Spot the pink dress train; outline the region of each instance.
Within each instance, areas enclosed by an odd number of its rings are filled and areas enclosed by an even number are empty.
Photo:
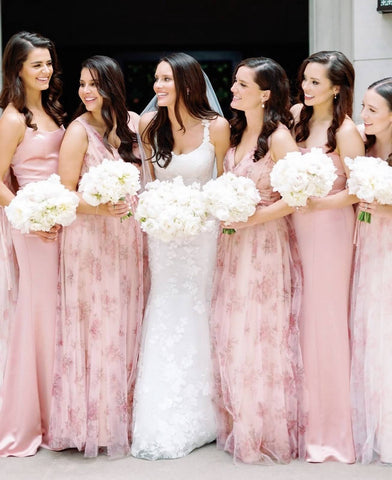
[[[16,308],[9,330],[8,341],[8,348],[0,397],[0,456],[27,456],[35,454],[40,445],[47,446],[51,394],[52,386],[54,342],[58,284],[58,242],[46,242],[34,234],[23,234],[12,228],[12,237],[19,270],[19,284]],[[21,188],[30,182],[46,179],[53,173],[57,172],[58,160],[58,153],[64,132],[63,128],[48,132],[26,128],[24,139],[18,147],[13,158],[11,166]]]
[[[55,372],[50,429],[50,446],[55,449],[78,448],[87,457],[98,456],[101,446],[109,456],[127,455],[130,447],[132,403],[139,346],[139,338],[143,305],[143,278],[142,235],[138,223],[131,217],[121,221],[118,217],[78,214],[76,220],[68,227],[64,228],[61,250],[60,268],[61,288],[61,311],[57,331],[55,359]],[[86,128],[89,144],[80,175],[110,156],[104,146],[102,137],[79,116],[78,121]],[[114,149],[113,159],[120,159],[119,153]]]
[[[356,456],[357,461],[364,464],[373,462],[382,463],[392,463],[392,296],[390,290],[392,282],[392,218],[383,217],[373,213],[370,224],[358,221],[357,226],[358,230],[353,279],[350,324],[352,347],[351,386],[353,428]]]
[[[318,211],[308,213],[294,212],[292,216],[303,267],[304,285],[300,326],[301,345],[304,364],[306,392],[309,415],[305,438],[306,442],[306,459],[311,462],[322,462],[329,459],[349,463],[355,462],[351,420],[349,380],[350,372],[350,358],[348,322],[350,279],[352,268],[353,250],[354,210],[351,205],[343,208]],[[337,169],[338,176],[330,194],[345,189],[346,177],[340,158],[336,153],[331,153],[331,157]],[[302,152],[308,150],[301,147]]]
[[[303,372],[300,352],[297,319],[302,283],[302,278],[299,260],[295,261],[296,242],[290,222],[286,217],[240,230],[232,235],[219,234],[217,269],[214,280],[211,322],[211,330],[215,387],[215,401],[218,424],[217,447],[227,451],[237,460],[247,463],[288,463],[291,459],[302,456],[302,438],[305,425],[305,412],[300,411]],[[225,170],[240,176],[247,176],[254,180],[262,196],[261,206],[266,206],[279,199],[279,194],[271,191],[269,175],[274,164],[269,153],[257,162],[253,162],[253,151],[247,154],[236,167],[234,161],[235,149],[230,149],[225,158]]]

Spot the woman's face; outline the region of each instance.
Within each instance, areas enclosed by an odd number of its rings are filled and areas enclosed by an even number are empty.
[[[87,111],[92,112],[100,112],[102,108],[103,101],[103,97],[99,92],[95,81],[91,74],[89,69],[83,68],[81,71],[79,89],[78,91],[80,99],[81,99],[85,106]]]
[[[33,48],[29,53],[19,73],[19,76],[23,82],[26,91],[31,90],[45,90],[49,88],[49,84],[53,73],[53,68],[51,56],[49,50],[45,48]]]
[[[263,92],[254,80],[254,70],[245,66],[241,66],[236,73],[234,82],[231,88],[233,95],[230,106],[235,109],[244,111],[262,107],[263,101]]]
[[[392,126],[392,112],[389,107],[387,100],[380,95],[373,89],[368,89],[365,93],[362,105],[361,117],[364,122],[365,133],[369,135],[379,135],[385,132],[391,132]]]
[[[155,79],[153,87],[155,93],[157,97],[158,106],[163,107],[174,105],[176,100],[176,95],[175,84],[173,76],[173,72],[171,66],[167,62],[163,61],[158,64],[155,74]]]
[[[310,62],[305,68],[301,86],[304,93],[304,101],[305,105],[314,107],[319,105],[328,104],[332,105],[334,96],[339,92],[339,87],[332,85],[332,83],[327,76],[327,68],[325,65],[315,62]]]

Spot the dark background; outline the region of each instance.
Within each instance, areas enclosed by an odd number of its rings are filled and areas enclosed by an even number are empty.
[[[156,63],[163,54],[178,51],[186,52],[198,59],[208,75],[222,105],[225,115],[229,117],[230,90],[233,70],[237,62],[250,56],[266,56],[278,61],[286,71],[291,83],[293,97],[296,92],[296,75],[300,62],[309,55],[308,30],[308,0],[195,0],[191,2],[184,0],[144,0],[107,0],[103,6],[96,0],[65,1],[49,0],[2,0],[2,42],[3,48],[11,35],[21,30],[40,32],[54,41],[62,68],[64,84],[63,103],[71,116],[79,101],[77,94],[81,61],[92,55],[99,54],[111,56],[119,61],[123,69],[126,80],[128,108],[140,113],[153,95],[152,87]]]

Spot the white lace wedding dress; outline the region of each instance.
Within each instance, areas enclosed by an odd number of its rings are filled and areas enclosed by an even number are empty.
[[[209,326],[211,287],[216,255],[217,225],[214,231],[201,234],[182,243],[165,243],[149,236],[149,259],[151,274],[151,288],[144,318],[141,348],[134,398],[133,428],[131,452],[133,456],[152,460],[185,456],[194,449],[216,440],[216,422],[211,397],[212,389]],[[156,179],[165,180],[181,175],[186,185],[196,181],[203,184],[212,178],[215,157],[214,148],[209,139],[209,122],[204,121],[204,138],[200,146],[190,153],[172,156],[172,160],[166,169],[155,166]]]

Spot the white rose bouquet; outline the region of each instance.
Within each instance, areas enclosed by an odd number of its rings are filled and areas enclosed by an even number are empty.
[[[284,158],[277,161],[274,166],[270,174],[271,184],[274,191],[278,191],[285,202],[290,206],[300,207],[306,205],[308,198],[312,196],[323,197],[327,195],[332,188],[334,182],[337,177],[336,173],[336,169],[331,158],[320,148],[313,148],[308,152],[304,153],[298,152],[289,152]]]
[[[190,185],[185,185],[181,176],[179,176],[169,181],[163,181],[157,180],[147,183],[143,192],[139,195],[139,199],[135,214],[135,219],[139,221],[144,232],[165,242],[174,241],[181,241],[189,237],[209,229],[214,225],[208,217],[204,196],[197,181]]]
[[[82,193],[82,197],[89,205],[96,206],[109,202],[116,203],[125,199],[127,195],[132,196],[138,192],[141,186],[140,181],[140,172],[138,168],[131,163],[121,160],[115,160],[105,159],[98,165],[90,167],[88,171],[84,173],[80,181],[78,190]],[[131,212],[126,216],[132,216]]]
[[[76,219],[76,209],[79,202],[79,198],[76,193],[69,190],[60,182],[60,177],[56,174],[52,174],[48,179],[29,183],[19,190],[8,206],[5,207],[5,213],[12,226],[24,233],[28,233],[32,231],[49,231],[54,225],[58,224],[64,226],[70,225]]]
[[[374,157],[358,156],[353,159],[346,157],[344,161],[351,172],[347,181],[347,185],[350,194],[353,194],[362,200],[369,203],[376,201],[381,204],[388,205],[392,205],[392,167],[389,166],[388,163],[380,158]],[[370,212],[361,211],[358,216],[358,220],[371,223],[371,216]]]
[[[225,172],[219,177],[209,181],[202,187],[206,198],[208,212],[219,220],[227,223],[247,221],[249,217],[255,213],[256,207],[261,199],[260,194],[253,180],[244,176],[238,176],[230,172]],[[235,233],[235,229],[229,228],[223,228],[223,233],[231,234]]]

